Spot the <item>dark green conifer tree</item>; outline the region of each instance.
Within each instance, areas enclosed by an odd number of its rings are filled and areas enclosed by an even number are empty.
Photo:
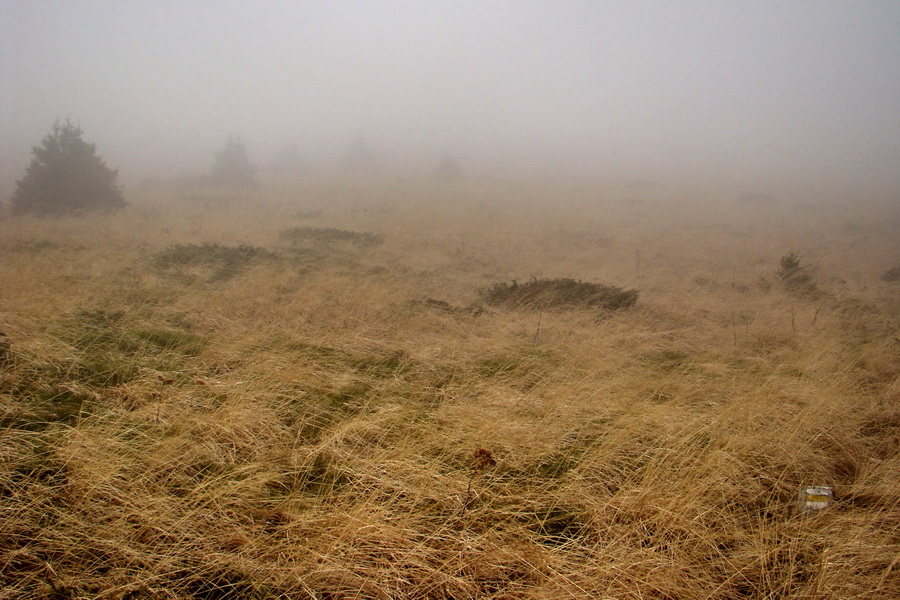
[[[97,210],[116,210],[126,205],[121,188],[117,183],[118,171],[108,168],[96,151],[96,146],[85,141],[80,127],[67,120],[55,122],[49,134],[32,150],[33,158],[22,179],[18,181],[11,202],[11,210],[14,214],[31,213],[40,215],[76,213]]]

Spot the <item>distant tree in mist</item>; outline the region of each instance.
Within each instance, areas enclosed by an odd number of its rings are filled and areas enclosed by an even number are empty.
[[[270,170],[280,173],[299,172],[305,170],[305,166],[301,157],[299,149],[296,143],[289,143],[282,148],[268,166]]]
[[[212,169],[208,178],[208,182],[214,185],[222,185],[246,187],[252,187],[258,185],[256,174],[257,168],[249,161],[243,141],[238,136],[230,136],[226,142],[225,147],[214,155],[214,161]]]
[[[432,179],[436,181],[448,183],[460,181],[464,179],[464,175],[461,167],[457,161],[447,156],[445,156],[436,166],[432,174]]]
[[[351,144],[341,163],[343,170],[351,172],[362,172],[374,169],[376,164],[376,160],[374,155],[368,146],[362,134],[357,134]]]
[[[17,186],[11,200],[11,210],[14,214],[31,213],[44,215],[54,214],[79,213],[96,210],[116,210],[126,205],[121,188],[117,183],[118,172],[109,168],[96,152],[96,146],[83,140],[83,131],[68,119],[54,123],[49,134],[32,150],[33,158],[22,179],[17,182]]]

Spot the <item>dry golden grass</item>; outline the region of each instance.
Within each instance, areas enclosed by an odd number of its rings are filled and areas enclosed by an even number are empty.
[[[247,198],[146,193],[122,213],[90,219],[0,220],[0,325],[10,344],[0,368],[0,599],[523,598],[900,598],[900,287],[878,277],[897,263],[897,206],[751,206],[660,189],[642,192],[490,183],[431,188],[411,184],[309,182],[252,192]],[[568,278],[639,290],[637,306],[613,312],[583,309],[538,311],[479,306],[479,290],[499,282]],[[783,289],[776,275],[780,256],[796,248],[817,286],[814,294]],[[297,246],[278,234],[300,226],[384,235],[378,246],[347,243],[334,235]],[[832,486],[836,503],[818,515],[798,514],[794,496],[803,485]],[[222,250],[243,245],[266,250],[250,258]]]

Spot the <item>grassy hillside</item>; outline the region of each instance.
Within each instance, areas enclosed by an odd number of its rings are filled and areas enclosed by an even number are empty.
[[[0,220],[0,492],[0,599],[512,598],[894,598],[900,594],[900,286],[879,277],[900,264],[900,213],[896,206],[755,204],[669,191],[522,186],[495,182],[433,189],[415,185],[315,182],[234,195],[147,191],[120,214],[98,217]],[[541,285],[567,280],[636,292],[634,305],[576,301],[600,290],[577,286],[532,302]],[[833,487],[835,504],[819,514],[799,514],[795,494],[807,484]],[[796,249],[805,279],[799,286],[779,276],[780,259]],[[532,293],[522,302],[491,302],[491,289]]]

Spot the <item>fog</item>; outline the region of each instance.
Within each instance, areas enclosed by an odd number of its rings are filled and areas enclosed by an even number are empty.
[[[252,161],[264,167],[291,143],[312,172],[329,173],[356,137],[362,135],[386,173],[426,173],[444,156],[454,157],[472,177],[545,177],[565,180],[695,182],[741,193],[822,197],[900,197],[900,1],[793,1],[651,0],[639,2],[500,2],[491,0],[442,2],[248,1],[142,2],[1,0],[0,5],[0,87],[3,95],[0,188],[6,200],[30,159],[30,152],[57,118],[72,118],[128,187],[148,177],[173,177],[203,173],[230,134],[242,136]]]

